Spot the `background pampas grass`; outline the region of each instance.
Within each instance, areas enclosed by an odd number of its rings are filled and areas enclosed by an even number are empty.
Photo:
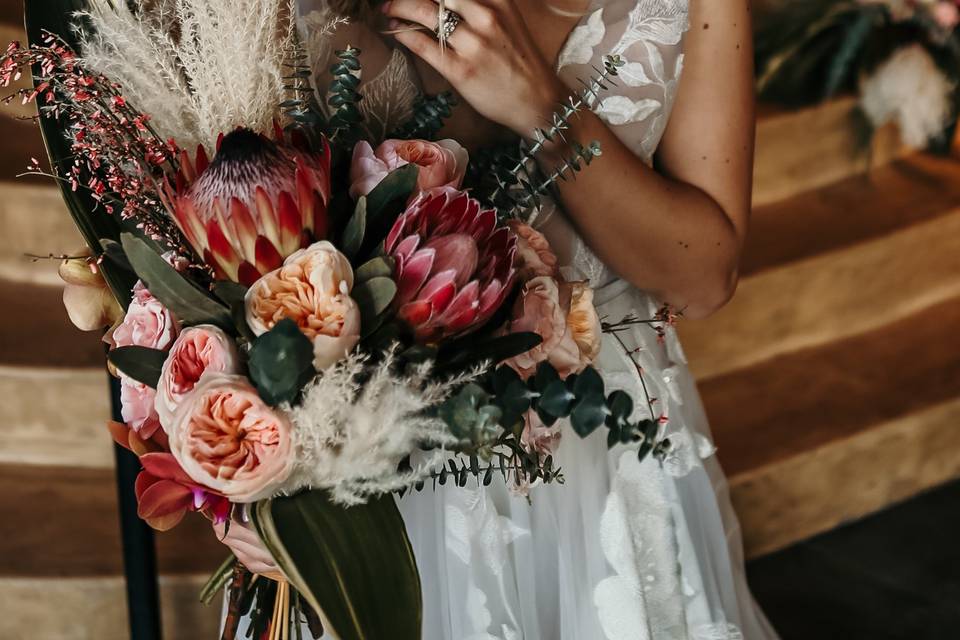
[[[90,0],[88,12],[81,14],[81,54],[90,68],[122,84],[124,95],[140,110],[151,115],[154,128],[164,137],[173,137],[181,147],[191,149],[200,144],[210,149],[219,134],[242,125],[261,132],[269,131],[284,99],[284,63],[294,42],[296,9],[294,0],[134,0],[130,2],[107,0]]]
[[[916,44],[901,48],[871,74],[863,78],[860,83],[861,107],[875,129],[891,121],[897,122],[904,143],[915,148],[923,148],[933,139],[943,133],[951,117],[951,99],[955,86],[938,68],[928,52],[920,45]]]

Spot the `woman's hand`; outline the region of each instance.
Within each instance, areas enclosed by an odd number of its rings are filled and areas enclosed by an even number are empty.
[[[219,540],[231,549],[238,560],[251,572],[277,581],[285,579],[281,570],[275,563],[271,554],[265,547],[255,532],[243,524],[233,521],[228,528],[225,523],[214,524],[213,528]]]
[[[439,6],[436,0],[391,0],[383,5],[383,12],[392,19],[390,26],[395,32],[395,39],[437,70],[479,114],[524,136],[530,136],[536,128],[544,126],[568,92],[536,46],[524,21],[512,0],[446,0],[446,8],[459,14],[462,20],[447,41],[443,51],[434,33],[437,27]]]

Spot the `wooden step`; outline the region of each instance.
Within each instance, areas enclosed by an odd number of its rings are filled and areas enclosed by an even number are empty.
[[[919,155],[890,164],[867,178],[858,177],[757,210],[744,255],[744,275],[734,300],[707,320],[680,322],[679,330],[693,370],[699,379],[720,375],[790,351],[822,344],[880,327],[960,294],[960,161]]]
[[[72,467],[0,464],[0,504],[4,513],[17,515],[0,520],[0,576],[37,578],[97,576],[109,577],[123,575],[115,480],[111,469],[83,469]],[[166,575],[188,575],[213,571],[230,553],[216,538],[208,521],[200,515],[190,514],[181,524],[170,531],[157,534],[159,571]]]
[[[4,615],[0,616],[0,637],[10,640],[129,640],[125,584],[120,576],[105,577],[80,577],[18,578],[0,577],[0,596]],[[207,607],[199,603],[198,594],[207,577],[202,575],[160,577],[160,596],[164,640],[212,640],[218,637],[221,607],[218,602]]]
[[[83,240],[72,221],[57,189],[50,184],[39,184],[18,180],[14,181],[0,181],[0,227],[5,231],[0,237],[0,279],[20,282],[53,285],[60,282],[56,272],[58,261],[38,261],[28,258],[27,254],[43,256],[53,255],[70,255],[83,246]]]
[[[3,444],[0,448],[0,464],[58,465],[110,469],[113,463],[112,442],[106,430],[106,423],[110,415],[107,375],[102,365],[95,369],[0,367],[0,422],[3,426]]]
[[[769,552],[864,515],[960,475],[960,351],[952,347],[960,330],[960,297],[877,329],[831,344],[787,354],[729,374],[702,381],[700,387],[722,463],[729,478],[733,501],[741,520],[749,556]]]
[[[855,97],[836,98],[823,104],[796,110],[788,110],[762,105],[758,116],[754,174],[754,204],[763,205],[830,184],[848,177],[864,173],[871,167],[879,167],[906,153],[894,126],[884,127],[877,132],[868,154],[858,151],[853,115],[857,103]]]

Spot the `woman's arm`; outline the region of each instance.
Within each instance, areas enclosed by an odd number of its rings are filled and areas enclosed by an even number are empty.
[[[672,116],[657,157],[659,173],[650,169],[592,113],[573,121],[572,137],[581,141],[600,141],[604,157],[579,175],[576,181],[560,186],[565,209],[591,248],[620,275],[695,318],[704,316],[726,303],[736,287],[739,258],[749,218],[754,127],[752,45],[749,0],[690,0],[690,30],[686,39],[684,70]],[[479,113],[524,135],[543,124],[567,92],[536,48],[513,0],[448,0],[448,4],[465,16],[444,53],[428,34],[412,31],[396,34],[398,39],[442,74]],[[435,4],[430,0],[393,0],[385,10],[394,17],[426,25],[436,22]]]

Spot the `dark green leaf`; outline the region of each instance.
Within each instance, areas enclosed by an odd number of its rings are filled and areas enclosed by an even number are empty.
[[[616,390],[610,394],[607,400],[607,405],[610,410],[610,414],[607,418],[606,423],[612,429],[614,428],[621,429],[627,426],[629,418],[633,412],[634,404],[630,395],[622,390]]]
[[[227,280],[219,280],[213,283],[213,291],[219,300],[229,307],[233,307],[238,304],[243,305],[245,296],[248,290],[244,285]]]
[[[283,319],[268,332],[256,338],[251,347],[249,357],[249,366],[250,376],[262,398],[271,405],[294,401],[302,389],[315,375],[312,343],[300,330],[296,323],[289,319]]]
[[[161,374],[162,367],[168,354],[164,351],[138,346],[126,346],[113,349],[108,353],[108,358],[113,365],[127,376],[156,390]]]
[[[354,258],[360,250],[363,243],[366,231],[367,215],[367,201],[366,197],[362,196],[357,201],[353,214],[348,222],[343,234],[340,250],[350,259]]]
[[[364,251],[369,251],[383,241],[398,215],[404,210],[406,203],[416,184],[419,169],[416,164],[410,163],[391,172],[366,196],[366,231],[364,245]]]
[[[541,396],[538,401],[538,409],[556,418],[567,417],[571,410],[573,403],[576,398],[574,394],[568,390],[564,382],[558,379],[548,384],[545,388],[541,390]]]
[[[415,559],[402,518],[391,495],[375,498],[365,504],[347,508],[332,503],[326,492],[318,490],[258,503],[253,512],[253,520],[259,535],[295,588],[315,610],[323,612],[332,635],[343,640],[421,640],[422,606],[420,580]]]
[[[600,426],[604,423],[608,412],[602,394],[591,393],[581,397],[575,406],[571,414],[571,425],[581,438],[587,437]]]
[[[397,289],[396,283],[390,277],[376,277],[355,285],[351,295],[359,307],[361,313],[362,327],[362,334],[365,336],[370,334],[378,328],[382,320],[381,314],[388,310],[396,295]]]
[[[598,394],[603,397],[604,391],[604,381],[594,367],[588,366],[576,377],[572,384],[572,392],[579,398],[584,396]],[[568,379],[568,385],[570,385],[570,380]]]
[[[642,461],[650,452],[653,448],[656,442],[656,436],[659,429],[659,423],[655,420],[643,420],[638,426],[639,430],[643,433],[644,438],[638,450],[638,458]]]
[[[502,336],[484,339],[474,338],[472,344],[469,336],[456,342],[456,347],[446,346],[438,357],[438,368],[444,370],[465,369],[484,362],[498,363],[526,352],[540,344],[543,340],[538,334],[531,332],[519,332]]]
[[[374,258],[359,266],[354,273],[354,279],[355,285],[377,277],[385,277],[392,278],[395,266],[395,259],[389,256],[380,256]]]
[[[223,329],[231,330],[233,325],[229,310],[224,306],[190,283],[142,240],[124,232],[120,238],[125,254],[139,277],[143,280],[150,292],[184,324],[189,326],[208,323],[216,325]]]

